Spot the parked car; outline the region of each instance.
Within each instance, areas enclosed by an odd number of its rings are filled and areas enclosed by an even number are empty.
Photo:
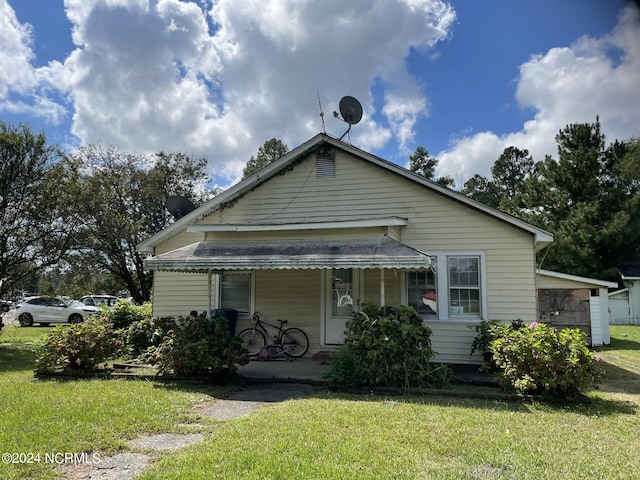
[[[13,302],[6,300],[0,300],[0,304],[1,312],[4,313],[8,312],[12,307],[13,306]]]
[[[113,306],[122,299],[117,297],[109,295],[86,295],[81,298],[80,302],[85,305],[99,307],[97,306],[106,305],[108,308]]]
[[[89,316],[95,314],[100,313],[100,308],[81,304],[76,304],[72,305],[67,303],[59,297],[36,296],[26,298],[15,306],[15,314],[21,326],[25,327],[38,323],[42,326],[47,326],[52,323],[78,323],[82,322]]]

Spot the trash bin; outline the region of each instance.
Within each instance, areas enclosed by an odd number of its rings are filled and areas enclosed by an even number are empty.
[[[231,336],[235,336],[236,326],[238,315],[238,310],[232,309],[215,309],[211,311],[210,319],[214,319],[217,317],[221,316],[227,319],[229,331]]]

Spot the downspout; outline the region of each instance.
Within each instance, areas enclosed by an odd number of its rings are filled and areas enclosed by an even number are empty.
[[[385,271],[381,267],[380,272],[380,306],[381,308],[386,306],[385,303]]]

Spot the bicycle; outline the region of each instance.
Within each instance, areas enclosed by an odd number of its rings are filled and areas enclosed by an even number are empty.
[[[306,334],[300,329],[295,327],[284,329],[283,326],[287,324],[287,320],[278,319],[279,326],[265,321],[260,318],[259,312],[255,312],[253,316],[254,326],[243,330],[237,335],[251,356],[258,355],[263,347],[267,346],[267,336],[272,342],[270,346],[275,347],[278,355],[296,358],[303,356],[308,350],[309,344],[309,340]],[[267,331],[267,326],[272,328],[277,329],[277,335],[272,335]]]

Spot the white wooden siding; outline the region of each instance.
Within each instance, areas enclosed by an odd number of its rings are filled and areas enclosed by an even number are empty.
[[[255,274],[255,308],[260,312],[262,319],[277,325],[277,319],[288,319],[287,327],[297,327],[305,331],[310,341],[309,353],[315,353],[320,349],[321,301],[321,270],[291,270],[281,271],[257,270]],[[239,323],[238,328],[248,327],[251,323],[247,320]]]
[[[483,363],[481,355],[477,354],[472,356],[470,353],[471,349],[471,345],[476,334],[474,330],[470,327],[473,323],[429,321],[425,323],[432,329],[431,341],[433,350],[437,353],[433,361],[440,363],[464,364],[467,363]]]
[[[154,274],[153,311],[153,316],[184,316],[189,314],[193,309],[200,313],[208,309],[208,278],[207,274],[184,273],[157,271]],[[213,290],[213,303],[215,306],[215,287]]]
[[[204,235],[201,233],[189,233],[185,229],[155,247],[155,254],[157,255],[169,252],[179,248],[199,242],[204,239]]]

